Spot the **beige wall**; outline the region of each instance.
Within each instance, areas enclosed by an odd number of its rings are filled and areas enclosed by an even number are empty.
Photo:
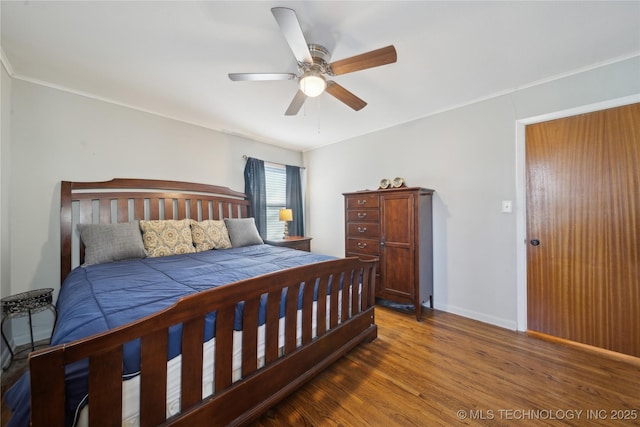
[[[517,187],[516,121],[522,119],[640,93],[640,57],[628,60],[546,83],[329,146],[305,153],[305,162],[308,168],[308,232],[313,238],[313,250],[344,256],[344,217],[342,192],[377,188],[381,178],[405,177],[408,186],[421,186],[434,189],[434,303],[437,308],[512,329],[517,328],[517,265],[516,252],[523,241],[517,240],[517,216],[522,214],[523,207],[516,204],[521,188]],[[513,214],[501,213],[501,200],[512,200],[514,205]]]
[[[11,154],[10,193],[2,195],[3,214],[6,210],[11,227],[8,236],[2,235],[3,247],[8,241],[9,251],[3,254],[2,264],[10,263],[9,284],[3,283],[3,292],[15,293],[45,287],[59,288],[59,193],[61,180],[84,181],[108,180],[115,177],[161,179],[201,182],[226,186],[244,192],[244,154],[263,159],[291,164],[302,164],[302,153],[280,148],[131,109],[12,78]],[[14,339],[18,344],[26,341],[28,332],[23,322],[15,321]],[[36,322],[36,332],[45,336],[52,317],[43,314]]]
[[[2,295],[43,287],[59,288],[59,181],[64,180],[103,180],[119,177],[169,179],[213,183],[243,191],[243,154],[280,162],[307,165],[307,228],[314,251],[340,256],[344,255],[344,236],[342,192],[377,188],[380,178],[404,177],[409,185],[434,188],[435,307],[513,329],[516,325],[516,217],[520,208],[516,205],[512,214],[500,213],[501,200],[518,200],[516,180],[516,120],[640,93],[640,59],[636,58],[530,88],[304,153],[299,153],[12,78],[2,72],[2,211]],[[36,333],[45,336],[50,325],[50,318],[36,319]],[[19,344],[28,340],[25,326],[14,327],[14,340]]]

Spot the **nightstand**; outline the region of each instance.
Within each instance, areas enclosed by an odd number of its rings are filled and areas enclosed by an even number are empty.
[[[295,236],[291,236],[282,239],[272,240],[265,240],[264,242],[269,245],[285,247],[305,251],[310,252],[310,245],[311,237]]]

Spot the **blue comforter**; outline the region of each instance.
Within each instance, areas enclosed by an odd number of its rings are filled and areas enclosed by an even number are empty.
[[[67,277],[60,291],[57,303],[58,316],[51,343],[55,345],[69,342],[111,329],[141,318],[170,306],[183,296],[252,277],[302,265],[333,259],[328,256],[266,245],[254,245],[223,250],[215,250],[191,254],[123,261],[75,268]],[[8,426],[29,426],[29,376],[27,372],[5,395],[5,401],[13,413]],[[79,362],[67,367],[67,425],[73,424],[74,413],[85,397],[87,389],[86,363]],[[139,364],[137,343],[124,346],[125,374],[137,372]],[[179,353],[179,339],[170,341],[169,359]],[[207,318],[207,329],[213,330],[214,314]]]

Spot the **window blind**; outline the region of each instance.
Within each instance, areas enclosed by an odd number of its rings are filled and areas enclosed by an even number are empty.
[[[279,221],[279,210],[286,207],[286,170],[283,165],[269,164],[265,162],[266,199],[267,209],[267,239],[281,239],[284,234],[284,222]]]

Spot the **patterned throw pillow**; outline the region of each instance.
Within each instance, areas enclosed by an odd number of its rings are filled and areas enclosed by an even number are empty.
[[[213,249],[227,249],[232,247],[228,232],[224,220],[205,220],[200,222],[192,221],[191,224],[192,238],[197,252],[207,251]]]
[[[140,220],[140,227],[142,231],[143,243],[149,257],[157,257],[178,254],[192,253],[196,251],[193,245],[190,224],[191,220],[186,219],[184,220]]]

